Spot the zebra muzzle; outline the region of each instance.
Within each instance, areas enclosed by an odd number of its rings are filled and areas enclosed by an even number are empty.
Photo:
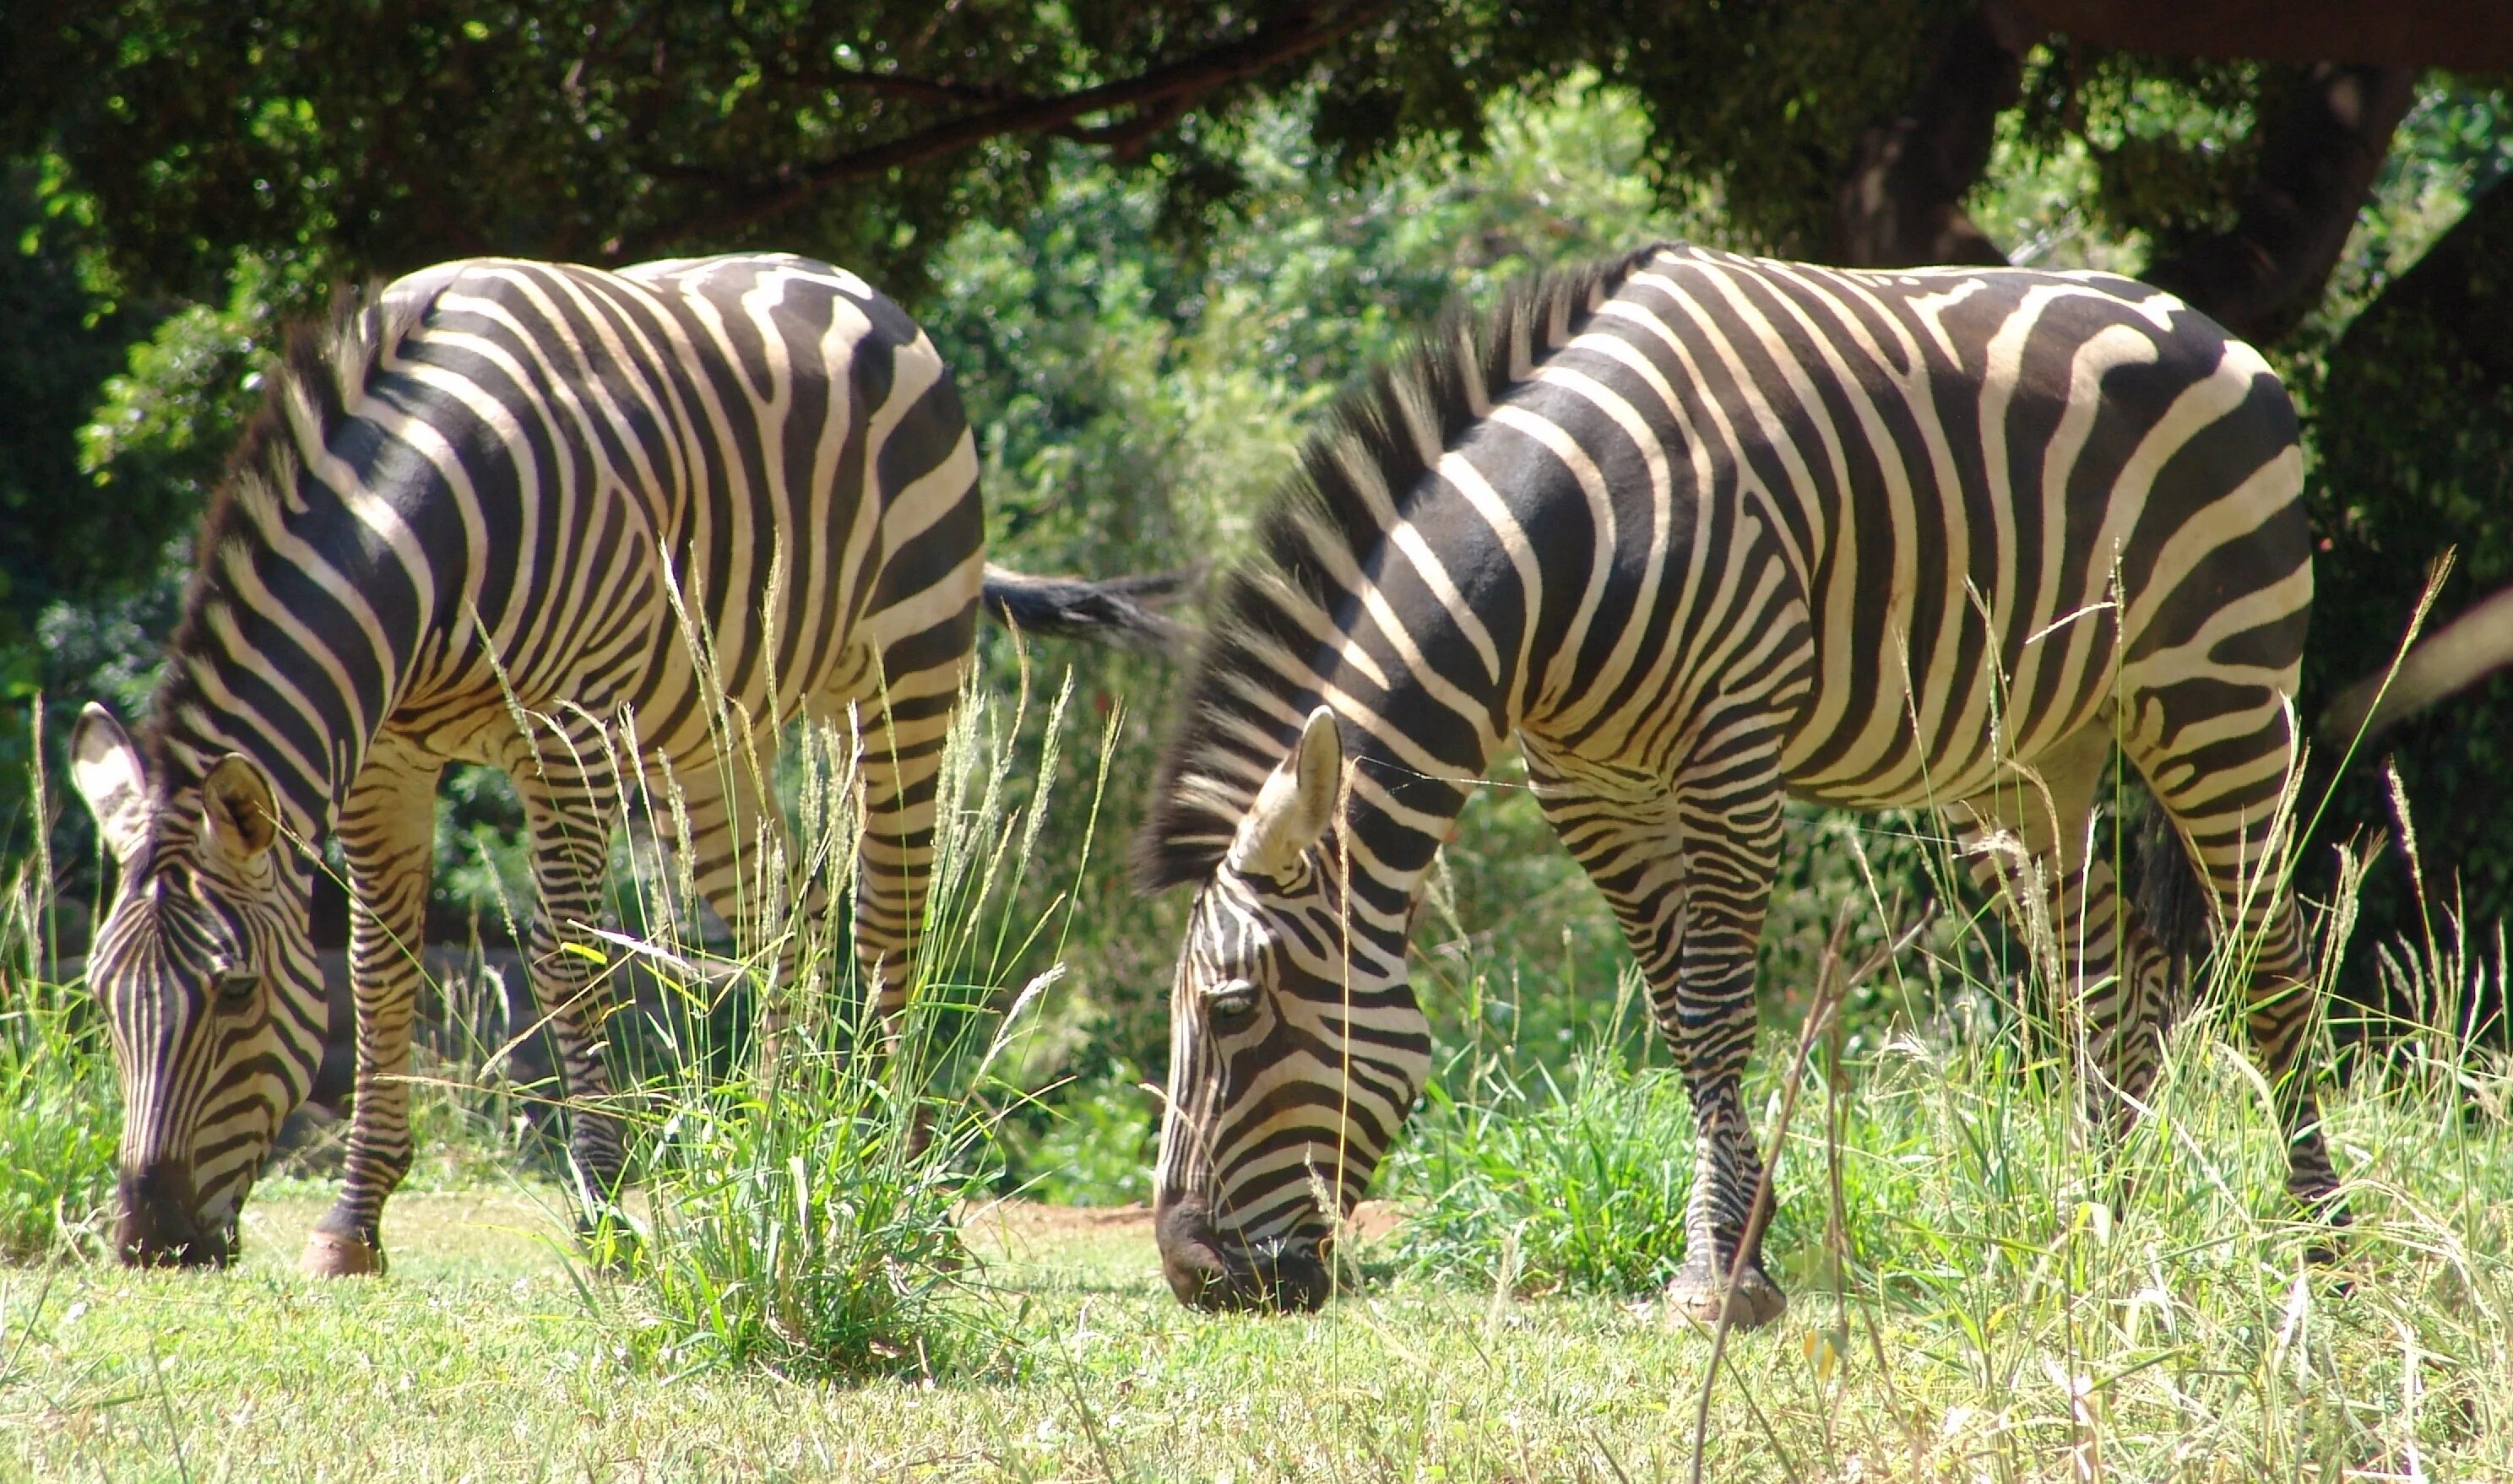
[[[1163,1206],[1157,1217],[1155,1230],[1165,1275],[1174,1293],[1183,1305],[1210,1311],[1315,1311],[1335,1290],[1333,1270],[1317,1241],[1306,1239],[1263,1243],[1256,1252],[1246,1251],[1217,1232],[1202,1203],[1185,1201]]]
[[[198,1219],[196,1191],[187,1165],[175,1161],[162,1161],[125,1172],[120,1181],[121,1212],[116,1230],[116,1250],[126,1267],[184,1267],[224,1266],[233,1255],[229,1230],[223,1224],[204,1224]]]

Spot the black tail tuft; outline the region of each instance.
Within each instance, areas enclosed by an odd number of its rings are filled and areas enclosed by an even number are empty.
[[[1149,604],[1180,595],[1202,575],[1202,567],[1099,580],[1028,576],[990,564],[985,569],[982,596],[986,609],[995,619],[1027,635],[1113,642],[1180,655],[1191,648],[1197,635],[1192,627],[1156,612]]]
[[[2213,938],[2211,894],[2186,844],[2160,802],[2148,797],[2139,824],[2134,862],[2134,893],[2136,912],[2168,961],[2171,989],[2176,1000],[2185,999],[2190,966],[2206,956]]]

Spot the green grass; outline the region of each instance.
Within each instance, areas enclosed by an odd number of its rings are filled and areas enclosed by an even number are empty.
[[[1200,1316],[1170,1299],[1139,1213],[964,1211],[975,1301],[994,1306],[1004,1363],[958,1379],[802,1385],[753,1368],[678,1375],[645,1362],[619,1327],[580,1303],[562,1254],[562,1193],[527,1185],[499,1191],[407,1195],[394,1209],[403,1256],[388,1282],[308,1284],[285,1268],[321,1200],[285,1187],[254,1201],[241,1271],[226,1276],[138,1273],[77,1262],[0,1274],[0,1476],[210,1480],[381,1474],[408,1478],[1683,1479],[1709,1341],[1642,1301],[1604,1295],[1521,1298],[1470,1267],[1418,1274],[1395,1260],[1417,1237],[1402,1230],[1362,1249],[1372,1285],[1314,1317]],[[1901,1042],[1851,1070],[1840,1112],[1845,1263],[1827,1240],[1826,1096],[1802,1103],[1772,1252],[1795,1303],[1775,1326],[1731,1338],[1707,1433],[1706,1477],[1761,1479],[2174,1479],[2506,1478],[2513,1465],[2513,1139],[2497,1079],[2472,1113],[2420,1093],[2352,1089],[2332,1103],[2333,1135],[2361,1186],[2359,1240],[2342,1275],[2307,1274],[2275,1193],[2276,1153],[2254,1085],[2209,1030],[2186,1037],[2151,1135],[2131,1151],[2143,1183],[2117,1221],[2106,1219],[2062,1104],[2029,1089],[1994,1040],[1974,1052]]]
[[[870,1059],[838,937],[806,945],[808,994],[772,1068],[707,1036],[712,1014],[682,1016],[618,1108],[637,1125],[641,1182],[590,1257],[572,1237],[578,1194],[545,1183],[496,1134],[510,1094],[433,1085],[431,1180],[393,1202],[389,1279],[313,1284],[289,1268],[329,1184],[276,1179],[246,1207],[244,1262],[231,1273],[126,1272],[59,1234],[100,1196],[112,1106],[100,1060],[62,991],[6,1034],[24,1120],[5,1127],[16,1191],[69,1192],[27,1222],[37,1264],[0,1269],[0,1478],[346,1478],[1686,1479],[1695,1465],[1695,1409],[1709,1386],[1700,1476],[1727,1480],[2302,1480],[2513,1477],[2513,1072],[2460,1034],[2464,990],[2503,967],[2446,912],[2425,943],[2392,946],[2392,973],[2438,1025],[2330,1096],[2326,1121],[2360,1218],[2339,1269],[2306,1269],[2263,1084],[2228,1037],[2220,983],[2177,1032],[2148,1117],[2120,1149],[2103,1150],[2064,1079],[2027,1060],[2016,996],[1971,987],[1984,1014],[1818,1037],[1778,1162],[1769,1262],[1794,1305],[1768,1329],[1713,1340],[1653,1301],[1680,1248],[1692,1138],[1680,1084],[1633,1051],[1634,987],[1581,1020],[1587,1049],[1549,1067],[1477,1036],[1456,1046],[1386,1181],[1402,1220],[1376,1211],[1355,1244],[1360,1289],[1311,1317],[1207,1316],[1182,1309],[1162,1282],[1145,1214],[997,1205],[996,1130],[1019,1113],[1018,1183],[1079,1196],[1140,1148],[1122,1074],[1077,1091],[1065,1117],[1045,1117],[1008,1074],[1036,1017],[1005,1004],[1008,967],[1067,930],[1067,917],[1008,914],[1036,856],[1044,798],[1012,803],[1014,777],[1054,775],[979,709],[954,751],[931,953],[898,1051]],[[801,778],[804,849],[843,881],[849,791],[826,752]],[[1771,1028],[1748,1103],[1770,1149],[1790,1028]],[[634,952],[688,958],[658,911]]]
[[[95,1043],[100,1031],[71,993],[29,978],[19,981],[0,1003],[0,1261],[22,1261],[44,1256],[100,1230],[99,1218],[112,1194],[114,1154],[121,1124],[109,1060]]]
[[[684,974],[683,1000],[645,1058],[655,1070],[616,1102],[633,1131],[631,1178],[642,1198],[599,1214],[577,1278],[580,1300],[641,1367],[667,1374],[754,1367],[792,1381],[961,1374],[993,1365],[1008,1342],[971,1278],[954,1212],[998,1183],[1001,1109],[1023,1095],[997,1074],[1004,1051],[1061,974],[1051,971],[1012,996],[1005,976],[1024,946],[1056,929],[1057,910],[1023,922],[1011,906],[1038,853],[1071,679],[1047,710],[1040,756],[1020,745],[1027,680],[1009,708],[967,693],[945,748],[924,942],[896,1018],[883,1020],[861,983],[844,925],[791,907],[783,858],[758,860],[748,894],[768,907],[760,949],[728,976]],[[795,866],[850,900],[859,836],[855,736],[844,728],[805,722],[777,761],[796,785]],[[647,912],[647,940],[612,933],[612,942],[670,970],[704,955],[672,934],[687,914]],[[715,1005],[781,1003],[787,1021],[775,1036],[718,1034]],[[1016,775],[1042,780],[1018,805],[1007,799]]]

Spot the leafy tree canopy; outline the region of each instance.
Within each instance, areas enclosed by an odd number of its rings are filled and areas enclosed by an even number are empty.
[[[1648,166],[1658,176],[1718,184],[1740,230],[1772,246],[1812,252],[1821,241],[1831,176],[1849,140],[1906,91],[1925,57],[1912,43],[1960,8],[1947,0],[1590,7],[1571,25],[1552,7],[1439,2],[1202,6],[1175,0],[1075,0],[1054,5],[807,4],[800,0],[670,6],[588,0],[454,8],[285,0],[247,7],[157,0],[107,7],[40,2],[18,10],[0,70],[0,153],[55,156],[111,227],[111,258],[132,285],[213,298],[237,248],[282,256],[318,252],[341,274],[390,272],[478,252],[607,260],[754,245],[796,246],[858,265],[912,293],[929,256],[964,220],[1012,220],[1036,204],[1046,179],[1048,137],[1085,140],[1160,179],[1166,227],[1188,232],[1245,189],[1235,138],[1263,98],[1313,88],[1312,136],[1327,158],[1349,169],[1426,136],[1478,145],[1487,102],[1499,95],[1551,86],[1584,65],[1634,91],[1651,121]]]
[[[2413,69],[2513,56],[2489,7],[2402,50],[2315,50],[2364,15],[2341,0],[2192,9],[2149,0],[1908,0],[1514,6],[1502,0],[1257,0],[1228,8],[1157,0],[653,4],[421,5],[29,0],[0,10],[0,692],[136,685],[184,527],[219,467],[279,317],[312,307],[333,284],[481,252],[609,261],[751,246],[804,251],[857,266],[920,310],[974,393],[1000,538],[1020,561],[1123,566],[1217,549],[1296,416],[1455,290],[1672,226],[1744,247],[1841,261],[2013,260],[2147,272],[2281,352],[2339,475],[2315,484],[2327,612],[2350,627],[2315,665],[2356,664],[2359,636],[2402,614],[2431,550],[2459,540],[2466,585],[2513,571],[2490,495],[2501,375],[2450,292],[2431,288],[2342,343],[2344,329],[2513,162],[2506,108],[2488,81]],[[2427,276],[2472,281],[2496,256],[2464,248]],[[18,777],[23,731],[0,713],[0,771]],[[2502,776],[2494,760],[2451,773],[2437,752],[2419,778]],[[2513,873],[2509,855],[2485,864],[2491,911]],[[2206,12],[2207,44],[2175,44],[2175,22]]]

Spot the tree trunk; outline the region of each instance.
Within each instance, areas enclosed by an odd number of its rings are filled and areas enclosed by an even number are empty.
[[[2272,343],[2291,332],[2315,305],[2389,148],[2392,134],[2413,98],[2415,73],[2408,67],[2324,63],[2312,67],[2306,87],[2265,138],[2260,170],[2233,229],[2193,243],[2175,256],[2150,265],[2143,276],[2254,343]]]
[[[2018,99],[2021,55],[2034,37],[1994,2],[1955,21],[1941,38],[1929,74],[1899,116],[1865,130],[1836,194],[1834,260],[1849,266],[1895,267],[1938,263],[2004,265],[2008,257],[1965,213],[1960,203],[1986,168],[1997,116]]]

